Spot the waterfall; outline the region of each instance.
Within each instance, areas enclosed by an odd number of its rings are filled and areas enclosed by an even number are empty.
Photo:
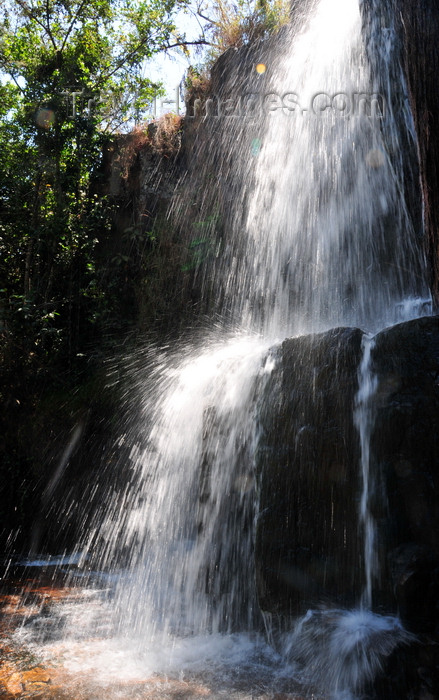
[[[218,178],[231,182],[233,198],[228,200],[226,243],[215,261],[214,280],[227,322],[233,329],[219,341],[213,332],[196,346],[190,343],[177,354],[164,354],[145,394],[144,418],[138,424],[139,431],[147,430],[146,446],[133,455],[134,477],[103,524],[98,520],[97,528],[104,541],[104,563],[117,560],[119,551],[128,552],[133,585],[122,589],[124,620],[132,630],[150,623],[144,611],[149,610],[155,627],[222,631],[251,625],[256,604],[249,587],[255,490],[254,455],[257,443],[255,416],[258,388],[269,348],[286,337],[343,325],[355,325],[374,332],[394,322],[419,315],[423,298],[428,296],[423,269],[423,254],[405,203],[402,168],[395,169],[393,154],[411,125],[406,114],[394,115],[389,94],[376,95],[362,32],[360,10],[356,0],[319,0],[303,26],[290,28],[291,41],[281,54],[271,51],[262,77],[269,100],[263,99],[253,127],[260,136],[257,149],[248,150],[246,115],[217,124],[215,135],[225,163]],[[367,344],[361,365],[355,419],[360,436],[362,493],[359,516],[363,532],[366,575],[364,605],[371,607],[373,578],[376,573],[373,520],[369,511],[370,472],[369,441],[373,418],[371,405],[375,384],[369,370],[371,343]],[[209,202],[209,173],[217,166],[218,154],[201,151],[195,162],[208,189],[202,198]],[[145,367],[136,378],[139,393],[145,390]],[[206,114],[204,139],[209,138],[210,117]],[[186,213],[184,201],[173,205]],[[239,74],[232,87],[239,92]]]
[[[417,316],[417,300],[429,296],[423,275],[412,273],[423,269],[423,255],[404,200],[401,168],[396,170],[385,134],[391,134],[393,152],[399,145],[401,125],[391,108],[389,95],[375,93],[356,0],[319,0],[302,28],[292,27],[290,47],[280,55],[273,50],[262,77],[269,100],[263,99],[255,127],[261,138],[250,154],[247,140],[242,138],[246,116],[217,128],[216,137],[224,131],[224,152],[232,151],[237,172],[220,171],[221,178],[233,181],[233,201],[229,201],[227,241],[229,251],[215,261],[215,282],[232,326],[228,341],[211,334],[196,347],[190,343],[178,353],[164,353],[148,383],[139,431],[148,431],[132,454],[133,475],[102,524],[99,517],[88,541],[104,541],[101,565],[117,562],[121,552],[128,552],[129,586],[124,578],[117,598],[123,614],[122,628],[138,635],[199,634],[252,629],[258,613],[252,568],[253,526],[257,488],[254,462],[258,439],[256,415],[262,378],[273,362],[267,350],[285,337],[342,325],[356,325],[373,332],[399,320],[403,305],[406,317]],[[376,574],[375,527],[368,505],[371,485],[369,442],[373,416],[371,405],[376,382],[370,372],[371,342],[367,341],[359,373],[355,420],[360,435],[362,492],[359,515],[363,535],[366,578],[363,605],[371,608],[373,579]],[[144,369],[136,377],[137,391],[145,391]],[[197,160],[203,178],[215,165]]]
[[[130,551],[131,586],[124,580],[120,594],[124,626],[136,633],[148,634],[227,632],[253,627],[257,606],[252,573],[252,527],[254,518],[255,488],[254,460],[256,436],[255,432],[256,386],[270,370],[265,357],[268,345],[261,340],[235,337],[229,341],[204,347],[173,367],[168,365],[165,372],[165,389],[161,380],[154,395],[155,415],[145,450],[136,455],[137,467],[142,475],[136,486],[136,509],[129,508],[123,530],[125,540],[116,544]],[[117,549],[105,556],[117,557]],[[110,546],[114,543],[110,533]]]
[[[362,452],[359,465],[362,487],[358,516],[364,543],[365,583],[359,611],[309,612],[274,652],[261,641],[262,618],[258,608],[253,556],[259,485],[255,463],[259,444],[258,417],[265,387],[278,360],[277,347],[284,338],[342,326],[356,326],[372,334],[396,321],[420,315],[429,296],[419,232],[411,219],[405,199],[404,168],[398,162],[400,148],[413,138],[409,112],[396,113],[389,90],[378,95],[364,41],[358,0],[318,0],[306,21],[287,30],[281,53],[272,47],[258,76],[252,67],[252,81],[259,81],[257,109],[234,118],[205,114],[194,168],[202,188],[200,210],[210,222],[222,207],[223,231],[212,243],[213,257],[199,273],[213,300],[216,327],[198,341],[181,341],[178,351],[166,349],[143,362],[137,357],[132,370],[134,391],[141,397],[141,411],[119,439],[132,445],[129,468],[123,487],[109,487],[104,504],[82,542],[83,562],[93,555],[93,563],[117,576],[115,634],[135,641],[156,672],[175,673],[229,663],[235,668],[247,653],[265,661],[265,670],[287,663],[288,674],[300,678],[300,667],[335,697],[351,697],[380,667],[381,659],[407,638],[397,619],[372,615],[373,585],[378,572],[374,542],[376,530],[370,507],[372,481],[370,450],[376,383],[371,364],[372,340],[365,340],[354,415]],[[178,222],[190,221],[194,195],[188,198],[188,182],[173,202],[173,215]],[[234,97],[241,97],[239,69],[233,83]],[[212,128],[216,149],[204,148]],[[403,82],[397,86],[405,100]]]
[[[257,75],[253,64],[254,79],[246,82],[240,70],[235,71],[226,86],[223,100],[241,97],[240,112],[220,120],[206,114],[204,123],[208,136],[200,140],[200,158],[195,161],[203,188],[204,216],[222,207],[225,229],[213,271],[219,314],[227,313],[236,326],[276,338],[342,325],[356,325],[373,332],[396,321],[398,307],[404,300],[428,297],[418,222],[413,223],[407,210],[402,152],[416,151],[406,89],[399,73],[398,96],[400,106],[395,106],[390,81],[390,36],[380,50],[387,53],[380,65],[380,83],[372,78],[367,49],[361,30],[360,10],[356,0],[320,0],[302,27],[292,27],[278,50],[268,51],[262,75]],[[220,147],[209,152],[206,141],[212,128]],[[382,33],[380,27],[372,26],[372,36]],[[187,216],[187,207],[180,201],[180,210]],[[216,169],[213,191],[208,188]]]
[[[372,403],[377,387],[377,380],[371,369],[371,353],[373,346],[373,339],[365,338],[363,356],[359,370],[359,390],[356,398],[355,421],[360,436],[362,489],[360,508],[360,522],[363,530],[364,544],[364,562],[366,579],[364,591],[362,597],[362,604],[367,609],[372,609],[372,586],[374,578],[377,574],[378,567],[375,544],[376,531],[374,521],[370,511],[369,503],[371,487],[370,441],[374,415]]]

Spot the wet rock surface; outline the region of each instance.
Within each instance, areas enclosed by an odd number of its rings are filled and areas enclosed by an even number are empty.
[[[401,697],[398,693],[410,688],[414,698],[439,698],[439,394],[439,317],[419,319],[395,326],[377,335],[372,355],[372,367],[379,380],[376,394],[375,422],[371,437],[371,462],[375,484],[373,508],[378,527],[378,549],[381,566],[381,578],[376,588],[376,605],[393,604],[407,629],[414,634],[413,644],[392,655],[376,685],[378,698]]]
[[[267,408],[261,418],[262,437],[259,461],[261,495],[261,513],[257,528],[256,551],[259,594],[262,608],[285,619],[314,605],[328,607],[358,605],[364,583],[362,534],[358,524],[359,502],[361,487],[358,438],[352,419],[361,355],[361,331],[348,329],[336,329],[327,333],[285,341],[280,349],[267,394]],[[373,421],[370,439],[371,488],[368,503],[376,528],[376,546],[380,574],[373,583],[373,609],[382,614],[398,614],[412,637],[385,660],[383,674],[372,684],[364,698],[439,698],[439,317],[427,317],[396,325],[376,335],[371,352],[371,370],[378,383],[371,401]]]
[[[407,628],[416,633],[431,633],[439,631],[439,611],[437,605],[439,598],[439,323],[439,317],[418,319],[392,328],[377,335],[372,355],[373,371],[377,374],[379,382],[375,398],[376,405],[375,422],[371,438],[371,454],[376,486],[375,490],[374,513],[378,527],[382,580],[390,583],[390,592],[396,600],[399,613]]]
[[[352,605],[362,585],[361,548],[358,537],[359,441],[353,421],[354,401],[358,386],[357,373],[361,358],[362,331],[355,329],[340,328],[325,333],[286,340],[281,346],[264,401],[261,419],[261,437],[258,461],[260,477],[260,511],[256,540],[256,562],[260,603],[263,610],[291,615],[302,614],[309,607],[330,600]]]

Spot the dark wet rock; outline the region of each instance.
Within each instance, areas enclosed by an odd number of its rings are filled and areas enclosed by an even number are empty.
[[[361,588],[363,577],[360,548],[357,534],[359,481],[359,447],[357,433],[353,424],[354,399],[358,388],[357,372],[361,357],[362,332],[356,329],[340,328],[320,334],[286,340],[278,350],[277,362],[268,386],[261,417],[261,437],[258,461],[261,499],[256,541],[256,564],[261,608],[270,612],[298,614],[313,604],[328,600],[353,603]]]
[[[399,614],[407,626],[414,631],[427,632],[434,632],[437,624],[437,602],[439,598],[439,571],[437,557],[431,549],[427,546],[414,543],[407,543],[400,546],[390,552],[388,556],[391,574],[390,578],[398,606]]]
[[[364,585],[363,539],[358,519],[361,486],[358,436],[352,419],[361,357],[362,332],[354,329],[336,329],[322,334],[287,340],[277,351],[276,366],[267,387],[261,418],[261,442],[258,460],[261,510],[256,535],[256,567],[261,608],[288,622],[290,616],[322,603],[330,608],[357,605]],[[377,334],[371,353],[371,368],[378,385],[371,401],[373,420],[370,443],[371,492],[369,505],[377,530],[377,551],[381,573],[374,583],[373,609],[381,614],[398,613],[410,636],[383,661],[383,671],[365,690],[367,699],[439,698],[439,317],[427,317],[397,325]]]
[[[375,423],[371,438],[372,465],[375,477],[376,507],[374,514],[377,521],[382,570],[381,590],[388,584],[395,599],[399,613],[406,626],[414,632],[433,632],[439,628],[439,612],[437,605],[439,596],[439,317],[419,319],[395,326],[378,334],[372,354],[373,368],[379,380],[376,396]]]
[[[436,700],[439,696],[439,646],[436,640],[422,636],[413,640],[409,645],[399,646],[385,662],[381,671],[370,685],[364,700],[400,700],[405,697],[415,700]]]
[[[353,422],[354,401],[358,386],[362,333],[352,329],[335,329],[325,333],[286,340],[278,350],[277,362],[268,386],[261,415],[261,439],[258,462],[261,493],[260,513],[256,542],[258,589],[262,609],[278,613],[300,613],[312,604],[350,605],[358,603],[364,583],[363,547],[358,515],[361,486],[358,435]],[[369,506],[377,527],[377,549],[381,575],[374,585],[374,609],[385,613],[398,612],[409,631],[431,634],[439,630],[439,396],[439,317],[428,317],[397,325],[378,334],[372,350],[372,370],[379,382],[372,400],[371,467],[372,484]]]

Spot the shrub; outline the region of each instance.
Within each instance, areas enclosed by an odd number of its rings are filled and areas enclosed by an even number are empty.
[[[258,0],[254,3],[247,0],[239,0],[235,3],[230,0],[215,0],[213,8],[214,16],[210,18],[200,15],[209,22],[209,31],[213,48],[211,55],[212,59],[229,48],[238,48],[256,40],[267,38],[271,34],[290,21],[290,0]]]
[[[119,143],[116,161],[122,178],[127,181],[131,169],[136,159],[138,154],[146,148],[150,148],[152,152],[166,157],[170,157],[177,154],[180,148],[181,140],[181,135],[182,117],[173,113],[168,113],[163,115],[158,119],[148,124],[141,125],[134,127],[132,131],[125,135],[119,135],[118,139]]]
[[[179,151],[181,143],[181,138],[182,116],[169,112],[160,117],[157,121],[152,123],[149,128],[150,140],[153,151],[168,157],[175,155]]]

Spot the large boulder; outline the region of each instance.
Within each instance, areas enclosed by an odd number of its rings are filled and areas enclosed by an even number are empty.
[[[257,587],[261,608],[287,623],[310,607],[348,608],[359,603],[364,585],[364,534],[359,524],[360,496],[362,488],[359,439],[354,419],[362,355],[362,331],[342,328],[317,335],[286,340],[276,351],[276,362],[262,401],[258,471],[260,494],[260,509],[255,542]],[[380,573],[373,582],[373,609],[379,613],[398,613],[408,634],[414,634],[382,659],[383,670],[367,687],[367,697],[382,700],[406,697],[433,698],[439,696],[439,317],[426,317],[393,326],[378,334],[372,342],[368,376],[375,379],[375,389],[369,396],[370,434],[370,486],[368,504],[376,531],[376,551]]]
[[[358,537],[358,496],[360,488],[359,463],[359,440],[353,421],[354,403],[358,385],[357,375],[362,353],[362,333],[359,329],[339,328],[324,333],[288,339],[278,349],[276,363],[263,399],[258,466],[260,485],[260,510],[256,538],[256,564],[259,599],[262,609],[274,613],[301,614],[308,606],[326,601],[353,604],[358,596],[364,578],[361,561],[361,544]]]
[[[320,334],[288,339],[278,348],[275,366],[262,401],[258,461],[260,508],[256,537],[256,562],[258,591],[261,608],[272,613],[297,615],[314,605],[324,604],[348,607],[359,603],[365,579],[363,534],[358,522],[362,484],[359,440],[354,414],[362,352],[362,331],[355,329],[339,328]],[[374,582],[373,605],[376,611],[385,613],[398,612],[410,631],[430,633],[439,630],[439,398],[439,317],[427,317],[396,325],[378,334],[372,347],[370,369],[378,383],[371,399],[370,469],[371,479],[369,507],[376,530],[376,551],[380,574]]]
[[[400,616],[407,627],[415,632],[433,632],[439,626],[439,610],[437,604],[439,597],[439,317],[423,318],[397,325],[378,334],[372,352],[372,369],[379,379],[375,399],[375,418],[371,438],[371,456],[374,473],[375,489],[373,502],[378,528],[378,541],[382,573],[379,590],[389,581]]]

